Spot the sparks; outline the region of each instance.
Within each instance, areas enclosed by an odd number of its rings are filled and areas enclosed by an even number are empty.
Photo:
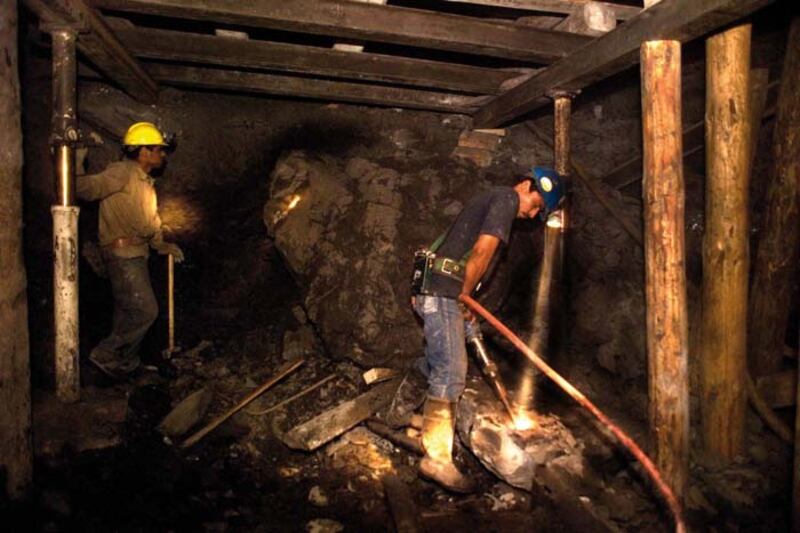
[[[301,199],[300,195],[294,194],[296,195],[292,195],[286,210],[287,213],[295,208]]]
[[[525,431],[533,429],[537,427],[537,424],[534,418],[526,408],[519,406],[514,415],[514,425],[516,430],[521,431]]]

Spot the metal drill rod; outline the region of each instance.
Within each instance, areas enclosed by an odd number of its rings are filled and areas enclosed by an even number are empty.
[[[495,363],[489,358],[488,353],[481,337],[473,337],[470,341],[475,348],[474,352],[476,358],[480,364],[483,373],[493,387],[497,395],[505,407],[513,423],[515,419],[513,411],[508,399],[508,394],[504,386],[500,380],[498,369]]]

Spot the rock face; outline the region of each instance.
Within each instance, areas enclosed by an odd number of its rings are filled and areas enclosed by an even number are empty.
[[[420,350],[422,343],[421,332],[408,308],[401,308],[409,301],[408,274],[413,246],[402,220],[405,207],[402,191],[403,180],[397,171],[357,157],[344,162],[328,156],[311,157],[296,150],[279,161],[272,175],[270,199],[265,208],[264,220],[289,268],[305,289],[305,307],[309,318],[317,327],[333,357],[347,357],[366,365],[388,365]]]

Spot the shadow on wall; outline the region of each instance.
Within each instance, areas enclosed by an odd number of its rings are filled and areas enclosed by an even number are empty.
[[[359,145],[370,146],[374,140],[369,134],[366,127],[354,119],[333,123],[318,121],[298,124],[278,133],[275,137],[269,150],[269,170],[261,175],[271,176],[275,163],[282,153],[294,150],[302,150],[311,154],[315,153],[336,156],[342,155]]]

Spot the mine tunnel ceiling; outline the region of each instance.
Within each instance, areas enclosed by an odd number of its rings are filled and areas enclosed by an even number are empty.
[[[80,30],[77,46],[90,65],[82,67],[81,74],[88,77],[102,75],[142,102],[156,99],[159,84],[220,91],[244,92],[468,114],[473,115],[477,126],[490,127],[505,124],[548,102],[546,96],[556,89],[574,92],[637,63],[640,42],[658,37],[690,41],[768,4],[769,0],[667,0],[648,9],[619,3],[599,2],[590,17],[583,0],[491,0],[397,1],[387,4],[337,0],[257,0],[246,2],[230,0],[24,0],[45,23],[71,24]]]

